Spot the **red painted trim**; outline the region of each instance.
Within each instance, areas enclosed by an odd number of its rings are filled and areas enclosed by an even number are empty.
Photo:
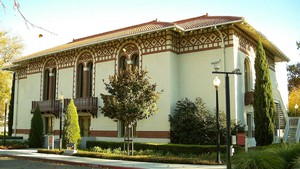
[[[91,130],[90,132],[90,136],[93,137],[116,137],[118,136],[118,132],[116,131],[101,131],[97,130],[99,131]]]
[[[30,129],[16,129],[16,133],[19,134],[29,134],[30,133]]]

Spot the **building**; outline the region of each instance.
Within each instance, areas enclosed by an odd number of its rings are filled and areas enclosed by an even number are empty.
[[[13,123],[14,134],[28,139],[30,128],[30,122],[33,110],[39,103],[45,126],[45,134],[53,134],[58,137],[59,129],[60,95],[64,95],[64,106],[73,98],[78,111],[81,134],[84,139],[95,140],[108,140],[119,141],[123,140],[123,124],[104,117],[99,111],[99,106],[103,105],[100,94],[105,92],[103,80],[108,81],[108,76],[116,73],[127,64],[133,64],[141,68],[147,68],[152,81],[158,83],[158,90],[165,90],[159,101],[159,113],[151,118],[138,122],[136,128],[136,141],[159,142],[169,142],[170,125],[168,119],[168,115],[172,114],[177,101],[186,97],[192,100],[196,97],[201,97],[211,112],[214,113],[215,103],[215,89],[212,83],[215,76],[211,62],[221,60],[220,71],[230,71],[238,68],[242,71],[242,76],[230,76],[231,118],[241,122],[245,127],[248,134],[248,141],[255,144],[253,137],[253,109],[252,105],[255,74],[254,67],[255,53],[258,37],[261,36],[269,65],[271,79],[278,112],[285,112],[280,93],[276,88],[277,84],[275,68],[275,63],[289,61],[288,57],[260,33],[245,21],[243,17],[225,16],[213,16],[203,15],[203,16],[172,22],[163,22],[156,20],[124,28],[77,39],[71,42],[16,59],[7,69],[16,72],[15,87],[14,124]],[[224,79],[220,74],[221,86],[219,90],[220,106],[220,111],[225,112],[225,94]]]

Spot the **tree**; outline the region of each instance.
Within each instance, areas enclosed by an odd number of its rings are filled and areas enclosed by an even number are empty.
[[[37,25],[33,23],[25,17],[25,15],[21,12],[20,8],[20,4],[18,0],[13,0],[13,4],[12,5],[13,9],[17,11],[17,13],[21,16],[25,23],[25,24],[29,30],[29,26],[31,26],[33,28],[37,28],[41,30],[45,31],[54,35],[56,35],[56,34],[48,30],[43,27]],[[0,4],[2,7],[4,11],[6,9],[6,5],[4,4],[2,0],[0,0]],[[41,37],[44,35],[40,34],[39,33],[39,37]]]
[[[298,42],[297,40],[296,43],[298,51],[300,48],[300,41]]]
[[[64,145],[71,143],[75,143],[77,147],[79,145],[81,138],[80,134],[80,130],[78,120],[78,116],[76,107],[74,103],[73,99],[71,99],[69,104],[68,104],[66,113],[65,113],[64,117],[63,142]]]
[[[16,73],[13,73],[12,85],[11,90],[10,102],[8,117],[8,135],[10,136],[12,135],[13,127],[12,129],[13,125],[13,118],[14,106],[14,102],[15,86],[15,79]]]
[[[38,105],[37,107],[33,113],[33,116],[31,120],[31,126],[30,130],[29,137],[28,141],[29,147],[34,148],[38,148],[42,147],[43,143],[43,122],[41,114],[39,107]]]
[[[0,67],[2,67],[6,64],[7,64],[14,58],[21,54],[22,48],[23,50],[23,45],[18,37],[11,36],[6,32],[4,32],[0,31]],[[3,103],[5,99],[10,99],[11,82],[12,78],[12,74],[9,72],[0,70],[0,102]],[[4,104],[0,104],[1,105],[0,110],[0,114],[3,115],[4,113]],[[12,102],[11,104],[10,102],[10,107],[13,106]]]
[[[255,68],[256,78],[255,82],[254,101],[253,105],[254,111],[255,133],[255,138],[258,146],[270,145],[273,141],[274,127],[274,114],[275,106],[272,94],[272,88],[270,80],[270,76],[268,64],[266,59],[266,55],[262,44],[261,39],[259,39],[257,49],[255,63]]]
[[[296,63],[298,64],[289,65],[287,66],[288,78],[288,88],[289,92],[293,91],[295,88],[299,88],[300,86],[300,63]]]
[[[115,119],[121,122],[125,125],[126,129],[126,133],[128,138],[130,137],[130,129],[137,121],[148,118],[153,115],[157,113],[158,109],[157,106],[157,102],[159,98],[160,92],[156,92],[156,84],[151,84],[146,70],[140,70],[136,68],[132,69],[128,66],[126,70],[112,76],[109,76],[109,83],[105,83],[103,79],[105,87],[109,94],[101,94],[101,99],[102,97],[104,105],[101,109],[101,113],[105,116],[110,118]],[[129,142],[127,148],[129,156]]]
[[[300,106],[300,87],[296,88],[293,89],[295,90],[293,90],[289,93],[289,97],[288,110],[289,110],[288,112],[289,116],[295,117],[299,117],[300,115],[300,111],[298,110],[297,109],[297,113],[295,109],[296,108],[294,108],[296,104]]]

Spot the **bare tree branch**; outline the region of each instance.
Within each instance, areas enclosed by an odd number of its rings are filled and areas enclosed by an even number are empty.
[[[29,27],[28,25],[32,26],[33,28],[37,28],[52,34],[54,35],[58,35],[56,34],[55,33],[44,28],[40,26],[34,24],[27,19],[20,10],[20,5],[18,1],[19,0],[14,0],[14,7],[16,11],[17,9],[17,11],[21,16],[25,22],[25,24],[27,27],[28,29]]]
[[[29,25],[30,26],[33,28],[37,28],[49,33],[54,35],[58,35],[57,34],[42,27],[34,24],[27,19],[23,14],[20,9],[20,5],[18,1],[19,0],[14,0],[13,2],[13,6],[14,10],[15,10],[20,14],[24,21],[27,28],[29,29]],[[5,12],[6,7],[4,3],[3,4],[2,0],[0,0],[0,4],[4,10]]]

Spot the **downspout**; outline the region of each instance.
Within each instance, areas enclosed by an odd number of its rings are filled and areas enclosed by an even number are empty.
[[[224,72],[226,72],[226,67],[225,52],[225,48],[224,37],[220,30],[216,27],[218,26],[213,27],[216,29],[219,34],[221,38],[222,44],[221,45],[222,51],[223,49],[223,54],[224,68]]]
[[[16,93],[15,94],[15,104],[14,111],[15,109],[14,116],[14,123],[15,121],[14,128],[14,133],[15,137],[17,133],[17,128],[18,112],[18,104],[19,100],[18,102],[19,98],[19,76],[16,72],[17,78],[17,86],[16,84],[15,89],[17,89]]]

